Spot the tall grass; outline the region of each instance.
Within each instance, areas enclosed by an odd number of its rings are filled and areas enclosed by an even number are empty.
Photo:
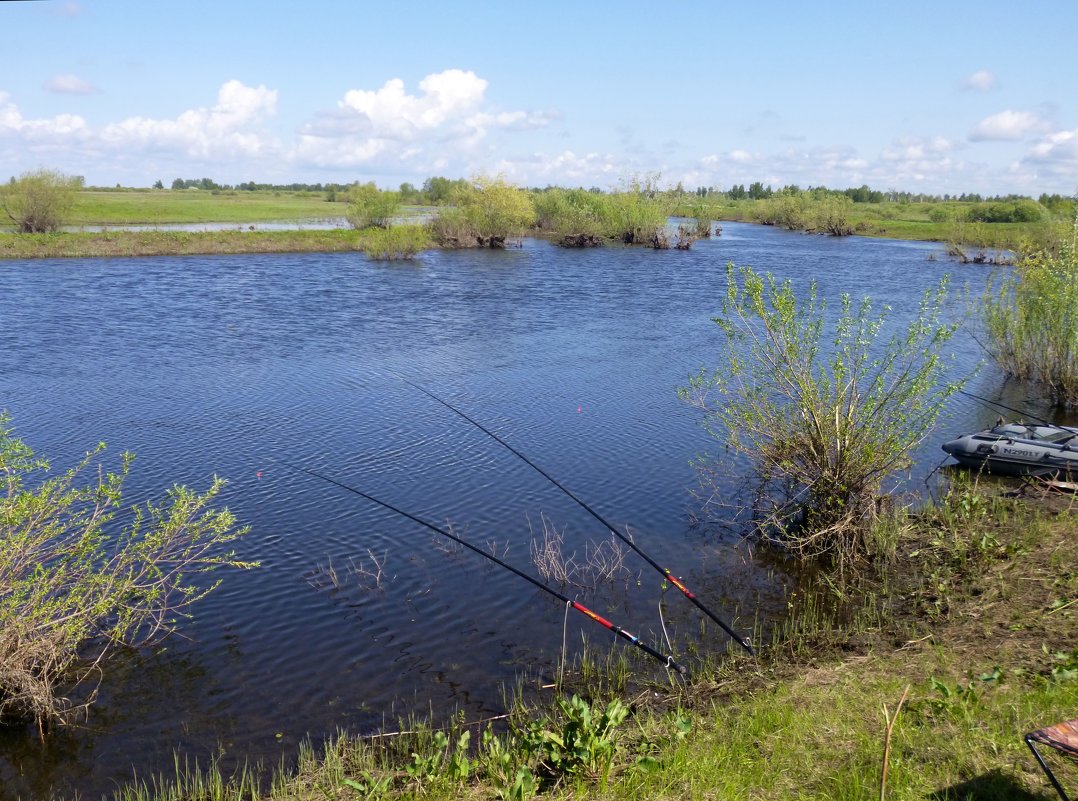
[[[1055,401],[1063,404],[1078,405],[1078,218],[1076,218],[1069,240],[1064,241],[1056,252],[1042,250],[1031,253],[1020,260],[1013,273],[1004,279],[997,288],[988,287],[982,299],[983,315],[991,352],[1002,369],[1011,376],[1041,383]]]

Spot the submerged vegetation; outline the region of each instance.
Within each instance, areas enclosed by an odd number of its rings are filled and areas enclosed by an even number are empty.
[[[171,489],[166,502],[133,509],[128,525],[119,531],[117,517],[122,511],[122,491],[133,457],[125,453],[118,472],[106,472],[98,463],[102,444],[66,473],[29,486],[49,465],[14,435],[7,415],[0,414],[0,655],[0,721],[30,719],[42,730],[48,725],[69,723],[94,701],[94,680],[112,652],[121,646],[145,646],[172,632],[193,605],[219,584],[199,579],[225,566],[248,567],[224,548],[245,533],[228,511],[210,507],[225,482],[219,478],[202,494],[179,485]]]

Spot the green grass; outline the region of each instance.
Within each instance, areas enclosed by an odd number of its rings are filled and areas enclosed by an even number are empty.
[[[373,738],[337,737],[320,754],[304,745],[294,766],[272,773],[246,767],[230,780],[213,768],[199,772],[178,758],[175,776],[121,789],[114,797],[128,801],[267,799],[299,801],[376,798],[818,799],[824,801],[880,798],[885,722],[909,687],[892,732],[885,797],[894,801],[945,799],[1044,801],[1054,796],[1021,737],[1030,730],[1073,717],[1078,709],[1078,605],[1078,517],[1067,499],[1044,502],[988,495],[974,482],[957,482],[946,493],[940,509],[903,517],[899,557],[850,595],[855,614],[834,615],[817,604],[797,605],[783,635],[755,659],[737,653],[721,662],[703,662],[689,685],[641,685],[627,674],[623,649],[604,663],[601,653],[572,667],[573,680],[547,703],[525,707],[519,692],[509,697],[510,720],[468,722],[456,717],[442,733],[425,723],[402,722],[403,733]],[[1078,790],[1078,766],[1057,765],[1065,785]],[[632,709],[625,721],[610,702],[618,696]],[[567,701],[571,686],[589,701]],[[610,670],[610,681],[590,674]]]
[[[309,193],[183,190],[105,191],[88,190],[78,193],[69,225],[102,225],[169,224],[223,222],[243,223],[344,217],[348,205],[343,202],[327,202],[324,196]]]

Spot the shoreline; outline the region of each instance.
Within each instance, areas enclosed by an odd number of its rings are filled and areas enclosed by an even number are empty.
[[[225,230],[191,231],[150,229],[135,231],[109,230],[86,232],[62,232],[43,234],[0,233],[0,260],[75,258],[145,257],[200,255],[232,255],[278,253],[311,253],[366,252],[373,231],[342,228],[277,230],[230,228]],[[895,236],[883,231],[858,231],[855,236],[941,243],[942,239]],[[734,222],[756,225],[762,224],[744,219],[721,219],[716,222]],[[526,236],[542,238],[542,232],[529,232]],[[441,249],[433,244],[427,249]]]

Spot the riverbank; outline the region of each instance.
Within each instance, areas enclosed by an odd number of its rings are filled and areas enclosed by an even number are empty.
[[[115,231],[39,234],[0,234],[0,259],[74,258],[230,254],[367,251],[382,246],[383,231],[377,230],[357,231],[353,229],[301,230],[237,230],[216,231]]]
[[[518,702],[509,721],[453,726],[444,734],[419,725],[406,734],[335,740],[320,756],[305,748],[295,768],[278,772],[271,782],[257,769],[234,779],[182,770],[180,778],[123,789],[115,797],[124,800],[204,799],[447,798],[785,798],[820,799],[880,797],[887,720],[892,719],[885,795],[892,799],[955,798],[1049,798],[1051,790],[1021,738],[1027,731],[1072,717],[1078,707],[1078,541],[1075,497],[1004,496],[969,486],[952,489],[936,512],[896,517],[897,558],[852,588],[822,587],[816,599],[791,599],[792,614],[780,637],[756,659],[733,653],[723,664],[699,667],[689,685],[661,684],[628,689],[624,651],[617,651],[600,675],[576,676],[577,690],[592,704],[565,701],[527,710]],[[1078,771],[1062,766],[1064,782],[1078,780]]]

